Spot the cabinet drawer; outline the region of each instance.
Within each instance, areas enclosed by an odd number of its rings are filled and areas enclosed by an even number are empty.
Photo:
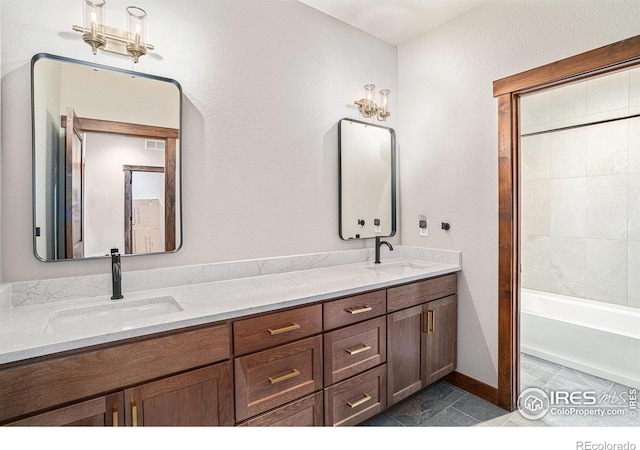
[[[386,322],[385,317],[381,317],[324,334],[325,385],[329,385],[338,382],[369,369],[386,361]]]
[[[325,303],[323,307],[324,329],[328,330],[348,325],[382,315],[386,313],[386,291],[382,290],[345,298]]]
[[[236,421],[241,421],[321,389],[323,384],[322,373],[322,336],[316,336],[299,341],[248,355],[235,360]]]
[[[325,426],[340,426],[355,425],[377,414],[386,408],[386,365],[382,365],[364,373],[325,389]]]
[[[239,426],[265,426],[276,427],[299,426],[323,426],[324,421],[323,408],[323,395],[321,391],[317,393],[293,402],[269,412],[249,420]]]
[[[233,331],[234,353],[238,355],[256,351],[286,343],[322,332],[322,305],[313,305],[255,317],[234,322]]]
[[[455,294],[457,289],[457,278],[455,273],[446,275],[393,288],[387,289],[387,311],[394,311],[417,305],[425,302],[441,298],[450,295]]]

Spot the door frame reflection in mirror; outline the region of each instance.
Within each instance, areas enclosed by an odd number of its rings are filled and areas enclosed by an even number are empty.
[[[167,237],[161,244],[164,250],[139,253],[125,253],[127,256],[176,252],[182,247],[181,183],[182,90],[178,82],[171,79],[41,53],[32,58],[31,76],[32,90],[32,150],[33,166],[32,170],[33,190],[33,251],[37,259],[47,262],[54,261],[67,261],[108,257],[109,248],[105,248],[105,254],[92,254],[82,257],[68,257],[69,249],[67,245],[65,219],[49,218],[53,215],[69,215],[67,185],[74,185],[68,181],[76,178],[80,180],[80,186],[84,186],[83,173],[73,173],[68,164],[61,161],[60,153],[66,153],[65,147],[64,128],[68,113],[66,106],[76,107],[76,102],[72,101],[70,106],[59,91],[52,94],[58,96],[58,100],[45,109],[48,119],[42,119],[42,106],[38,105],[49,92],[50,86],[57,86],[46,81],[47,70],[58,70],[54,63],[60,63],[59,69],[61,73],[67,70],[78,70],[74,77],[82,76],[83,83],[88,73],[101,73],[111,81],[111,73],[120,76],[118,83],[128,83],[127,79],[132,79],[131,83],[143,83],[134,86],[142,92],[139,97],[129,92],[120,96],[115,95],[132,88],[132,84],[119,84],[117,88],[110,88],[113,97],[104,101],[110,103],[105,117],[99,117],[103,112],[104,104],[94,99],[110,96],[101,92],[105,86],[98,84],[90,85],[91,78],[81,90],[73,92],[80,109],[87,108],[91,111],[86,118],[81,111],[73,118],[74,128],[80,130],[83,136],[89,136],[93,133],[127,136],[164,142],[165,199],[161,199],[166,206],[162,225]],[[37,158],[46,158],[60,161],[57,168],[64,167],[60,176],[50,175]],[[38,220],[45,222],[47,227],[55,222],[54,230],[48,231],[46,236],[42,237],[46,241],[44,255],[39,254],[38,242],[40,226]],[[156,115],[156,119],[149,121],[147,112],[152,105],[147,106],[146,99],[157,106],[164,103],[164,108],[155,111],[167,111],[166,115]],[[127,239],[126,226],[130,226],[132,219],[123,217],[121,234],[130,247],[131,236]],[[88,89],[95,93],[93,102],[83,103],[76,98],[82,98]],[[57,138],[53,135],[49,136],[51,123],[56,121],[55,116],[59,112]],[[48,60],[52,66],[44,66],[36,79],[36,64],[42,60]],[[131,211],[131,207],[124,195],[119,201],[126,211]],[[48,144],[43,146],[37,138],[38,133],[46,135]],[[83,224],[75,236],[81,239],[86,235]],[[47,204],[53,199],[56,204],[65,203],[64,209]],[[125,176],[123,165],[132,165],[126,159],[120,167],[123,180]],[[128,115],[127,122],[117,120],[121,114]],[[48,145],[57,139],[63,148]],[[121,109],[114,109],[113,103],[126,105]],[[66,236],[61,245],[57,243],[62,233]],[[48,194],[37,190],[43,187],[52,191]],[[57,235],[53,243],[49,242],[52,233]],[[163,117],[173,117],[168,123]],[[49,186],[49,182],[59,183],[54,186]],[[167,96],[167,100],[162,100],[163,93]],[[54,253],[49,250],[56,245]],[[36,118],[37,107],[40,115]],[[42,130],[43,126],[47,127],[47,131]],[[42,206],[43,200],[47,208]],[[61,179],[64,185],[60,186]],[[158,83],[145,83],[150,81]]]
[[[397,218],[396,207],[396,137],[394,129],[348,118],[343,118],[338,123],[339,202],[339,237],[344,240],[371,239],[377,237],[390,237],[395,235]],[[373,158],[369,161],[379,167],[369,165],[368,174],[360,170],[356,173],[352,172],[354,164],[348,163],[369,155]],[[348,138],[343,140],[343,133],[351,127],[357,127],[359,137],[368,141],[360,140],[364,146],[354,148]],[[375,170],[381,175],[380,182],[373,186],[367,176],[376,176]],[[367,209],[354,212],[354,208],[369,204],[369,208],[373,203],[377,203],[375,210]],[[346,177],[357,182],[350,184],[346,182]],[[373,193],[375,197],[365,198],[367,193]],[[361,233],[351,233],[355,226]],[[345,223],[348,219],[350,226]]]

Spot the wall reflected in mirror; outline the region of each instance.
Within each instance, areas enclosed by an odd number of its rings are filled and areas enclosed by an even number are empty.
[[[111,248],[118,248],[121,254],[134,255],[177,251],[182,242],[181,224],[180,163],[181,89],[177,81],[82,62],[40,53],[32,59],[33,185],[34,251],[36,257],[44,261],[58,261],[108,256]]]
[[[342,119],[338,124],[340,177],[340,220],[339,229],[340,237],[344,240],[394,236],[396,230],[396,203],[395,130],[389,128],[349,119]]]

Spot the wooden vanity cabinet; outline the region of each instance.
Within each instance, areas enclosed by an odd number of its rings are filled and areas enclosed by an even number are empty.
[[[208,408],[218,411],[219,423],[232,425],[233,398],[228,396],[232,388],[230,361],[220,364],[226,371],[211,365],[230,358],[230,329],[228,324],[218,324],[135,339],[82,352],[46,358],[39,361],[0,369],[0,423],[19,425],[57,424],[122,426],[126,423],[133,424],[125,397],[136,398],[136,408],[148,406],[138,404],[137,397],[131,397],[131,393],[142,393],[144,397],[165,394],[181,402],[185,398],[192,399],[195,389],[183,389],[190,383],[208,385],[200,392],[207,396],[202,401],[208,403]],[[148,380],[159,380],[148,384]],[[200,370],[196,368],[210,366]]]
[[[0,367],[0,424],[22,426],[92,425],[100,426],[323,426],[355,425],[370,418],[454,370],[456,361],[456,273],[356,295],[205,326],[179,330]]]
[[[124,423],[124,392],[119,392],[114,394],[80,402],[21,420],[9,423],[7,426],[37,426],[42,427],[65,426],[103,426],[101,427],[122,426]]]
[[[456,362],[457,328],[456,305],[456,274],[441,277],[394,288],[388,289],[388,308],[394,311],[387,315],[388,351],[388,383],[387,398],[389,407],[455,370]]]

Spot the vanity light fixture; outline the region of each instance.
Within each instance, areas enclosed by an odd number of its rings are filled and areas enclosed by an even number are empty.
[[[353,103],[357,105],[361,115],[366,118],[375,117],[380,121],[384,121],[390,116],[390,112],[388,110],[388,96],[391,90],[387,89],[380,90],[381,104],[377,105],[375,101],[375,85],[371,84],[367,84],[364,86],[365,92],[365,97]]]
[[[154,50],[154,46],[145,42],[146,22],[146,12],[141,8],[134,6],[127,7],[128,27],[126,31],[108,26],[104,23],[105,0],[82,0],[84,9],[84,26],[73,25],[72,29],[77,32],[81,32],[83,41],[91,46],[93,54],[96,54],[98,49],[113,53],[132,57],[135,63],[150,50]]]

